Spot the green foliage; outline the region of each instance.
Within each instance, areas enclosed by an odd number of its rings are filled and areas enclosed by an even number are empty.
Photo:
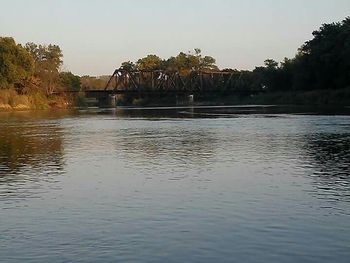
[[[268,59],[264,61],[265,67],[268,69],[273,70],[277,69],[279,64],[275,60],[271,59]]]
[[[300,54],[297,61],[297,70],[296,74],[302,75],[304,78],[298,78],[304,81],[295,83],[295,88],[300,89],[334,89],[343,88],[346,86],[350,86],[350,18],[348,17],[341,22],[328,24],[324,24],[319,30],[313,32],[314,38],[303,45],[299,51]]]
[[[271,59],[267,59],[266,61],[265,59],[265,66],[263,67],[258,67],[253,71],[254,75],[254,77],[260,85],[261,86],[256,88],[262,88],[266,89],[270,91],[278,90],[280,88],[279,84],[285,84],[279,82],[280,74],[280,68],[278,67],[279,63]]]
[[[27,43],[25,47],[26,47],[27,51],[31,54],[35,62],[35,77],[38,77],[41,81],[41,87],[45,90],[47,95],[52,94],[59,83],[59,69],[63,62],[62,59],[63,55],[61,50],[59,46],[55,45],[38,45],[34,43]]]
[[[318,30],[313,32],[313,39],[307,42],[300,48],[298,53],[294,59],[286,59],[279,64],[275,61],[270,59],[265,61],[265,67],[258,67],[254,70],[255,78],[265,87],[270,91],[279,91],[329,89],[342,89],[350,86],[350,17],[338,23],[325,24]]]
[[[4,37],[0,37],[0,88],[7,88],[22,83],[24,79],[30,76],[33,72],[33,60],[28,52],[20,45],[15,43],[14,38]]]
[[[195,71],[204,70],[209,71],[214,70],[218,70],[218,67],[214,64],[216,64],[216,60],[212,57],[210,56],[206,56],[202,57],[200,49],[194,49],[195,53],[193,54],[190,52],[187,53],[181,52],[175,57],[172,57],[165,61],[166,69],[180,72],[180,74],[185,75],[189,73],[191,71]]]
[[[47,109],[51,107],[59,108],[67,107],[67,101],[65,97],[61,96],[49,96],[59,84],[61,84],[72,90],[80,90],[80,78],[69,72],[59,74],[59,69],[62,64],[62,50],[56,45],[38,45],[33,43],[29,43],[24,47],[15,43],[14,38],[4,37],[0,37],[0,88],[4,90],[0,92],[0,108],[10,110]]]
[[[140,70],[154,70],[161,69],[162,67],[162,61],[158,56],[154,55],[149,55],[145,57],[138,60],[136,64],[136,68]]]
[[[136,70],[136,66],[133,62],[127,61],[128,62],[123,62],[121,65],[121,69],[128,70],[128,71],[132,71]]]
[[[60,85],[63,90],[76,91],[80,91],[81,85],[81,81],[79,76],[75,75],[70,72],[63,72],[59,73],[59,79]]]
[[[280,63],[271,59],[266,60],[264,66],[257,67],[252,71],[241,71],[233,69],[226,69],[221,71],[235,73],[230,85],[226,85],[224,81],[217,83],[216,92],[213,97],[228,97],[234,94],[233,89],[243,90],[262,90],[266,92],[260,98],[269,98],[272,102],[305,103],[311,103],[326,104],[349,101],[350,77],[350,16],[341,22],[322,25],[319,29],[313,32],[313,38],[302,46],[294,58],[290,59],[286,58]],[[56,45],[40,45],[33,43],[28,43],[23,47],[15,42],[13,38],[5,37],[0,37],[0,89],[16,88],[18,92],[14,90],[0,94],[0,104],[12,106],[27,104],[39,108],[46,108],[53,104],[65,104],[64,100],[57,98],[50,100],[49,98],[57,88],[75,91],[90,89],[104,89],[111,76],[92,77],[88,76],[80,77],[68,72],[59,73],[63,56],[60,47]],[[156,55],[148,55],[135,63],[128,61],[122,63],[121,68],[129,71],[144,70],[159,70],[178,71],[181,76],[187,76],[194,71],[214,72],[219,70],[214,57],[204,56],[199,48],[191,52],[182,52],[167,59],[162,59]],[[152,74],[143,72],[140,76],[140,83],[146,86],[152,86],[150,82]],[[138,105],[145,103],[145,99],[133,101]],[[160,77],[162,73],[157,72],[155,78]],[[116,85],[115,80],[110,83],[111,87]]]
[[[195,49],[193,54],[191,51],[187,53],[181,52],[176,56],[165,60],[162,59],[156,55],[148,55],[145,57],[140,59],[135,63],[128,61],[122,63],[121,68],[131,71],[136,70],[160,70],[179,71],[183,75],[187,75],[192,71],[207,70],[205,71],[217,70],[216,61],[213,57],[209,56],[201,56],[201,49]]]

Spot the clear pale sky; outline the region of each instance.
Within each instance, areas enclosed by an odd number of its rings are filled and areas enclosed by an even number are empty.
[[[325,23],[339,21],[350,15],[350,0],[122,0],[0,0],[0,36],[13,36],[20,43],[32,42],[48,44],[58,44],[64,52],[64,63],[63,70],[69,70],[76,74],[82,75],[86,74],[95,75],[109,74],[124,61],[133,61],[148,54],[156,54],[164,58],[197,48],[201,48],[204,54],[216,57],[218,66],[242,69],[253,69],[256,65],[261,65],[266,58],[272,58],[280,62],[284,57],[293,57],[303,42],[312,38],[311,32]]]

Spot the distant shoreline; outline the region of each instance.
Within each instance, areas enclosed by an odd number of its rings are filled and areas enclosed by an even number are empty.
[[[302,91],[296,91],[276,92],[264,93],[252,96],[238,96],[227,94],[226,96],[206,97],[205,96],[195,97],[194,104],[176,104],[176,100],[172,97],[164,98],[145,97],[137,100],[137,104],[131,103],[119,105],[119,108],[150,109],[153,107],[169,107],[186,108],[190,106],[199,107],[242,107],[247,106],[251,107],[256,106],[264,107],[279,106],[288,106],[293,105],[297,106],[324,107],[336,108],[337,107],[350,108],[350,89],[342,89],[338,90],[324,90]],[[18,94],[13,90],[4,90],[0,92],[0,112],[15,111],[48,110],[47,109],[55,110],[73,108],[87,108],[86,105],[79,105],[79,101],[62,96],[54,96],[48,97],[41,94],[36,94],[22,95]]]

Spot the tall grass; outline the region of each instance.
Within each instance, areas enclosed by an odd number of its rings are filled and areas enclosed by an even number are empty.
[[[43,94],[39,92],[35,92],[27,94],[19,94],[13,89],[0,89],[0,110],[42,110],[52,108],[66,108],[68,104],[66,98],[58,96],[48,97]]]

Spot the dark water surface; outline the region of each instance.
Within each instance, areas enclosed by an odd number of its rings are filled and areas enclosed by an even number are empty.
[[[350,117],[345,115],[316,115],[304,110],[291,110],[292,114],[284,114],[275,107],[249,108],[152,109],[146,110],[129,109],[50,113],[0,113],[0,262],[193,262],[350,262]]]

